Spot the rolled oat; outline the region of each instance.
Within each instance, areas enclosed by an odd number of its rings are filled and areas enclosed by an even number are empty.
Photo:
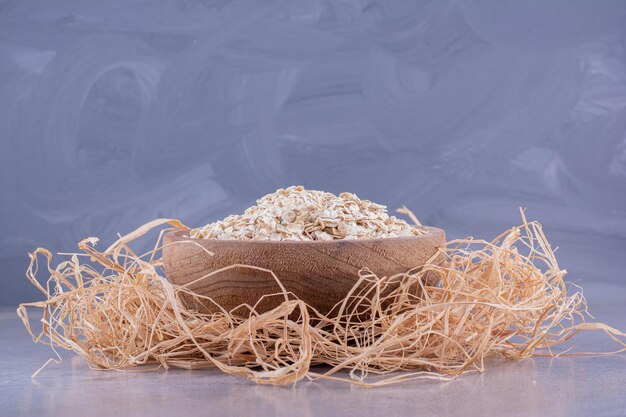
[[[256,205],[249,208],[241,215],[231,215],[222,220],[192,230],[191,237],[210,239],[295,241],[384,238],[419,235],[423,233],[421,229],[411,226],[405,221],[389,215],[385,206],[366,200],[359,199],[356,195],[344,192],[337,196],[331,193],[305,189],[301,186],[292,186],[285,189],[280,189],[257,200]]]

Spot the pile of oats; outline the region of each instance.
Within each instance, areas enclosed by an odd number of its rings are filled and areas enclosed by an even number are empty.
[[[297,241],[383,238],[419,235],[423,233],[420,229],[410,226],[406,221],[388,215],[385,206],[373,203],[368,200],[360,200],[356,195],[349,193],[341,193],[338,197],[331,193],[305,189],[301,186],[293,186],[286,189],[280,189],[257,200],[257,204],[249,208],[241,215],[231,215],[220,221],[192,230],[191,236],[197,238],[235,240],[272,240],[276,241],[293,240]]]

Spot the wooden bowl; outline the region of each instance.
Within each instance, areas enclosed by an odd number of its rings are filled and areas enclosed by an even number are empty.
[[[214,271],[236,264],[251,265],[273,271],[286,289],[323,314],[328,314],[336,304],[343,300],[359,279],[359,269],[366,267],[379,276],[391,276],[421,266],[445,244],[445,232],[441,229],[423,226],[424,234],[408,237],[353,240],[313,241],[255,241],[204,239],[189,238],[189,230],[181,230],[168,233],[164,237],[163,253],[166,276],[174,284],[183,285],[196,281],[187,287],[195,292],[210,297],[228,311],[244,303],[254,306],[263,295],[279,293],[280,288],[270,273],[241,267],[225,270],[204,279],[199,279]],[[278,306],[284,297],[270,297],[262,300],[255,308],[259,313]],[[218,311],[211,302],[193,306],[204,312]],[[213,252],[212,256],[205,251]]]

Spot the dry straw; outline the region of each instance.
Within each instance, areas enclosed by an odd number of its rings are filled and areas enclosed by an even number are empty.
[[[94,368],[119,369],[141,365],[152,365],[193,369],[215,367],[227,373],[264,384],[291,384],[302,379],[336,379],[362,385],[382,385],[420,378],[447,379],[470,370],[483,371],[485,358],[496,355],[517,360],[535,354],[558,354],[550,348],[562,344],[582,330],[603,330],[622,347],[616,352],[626,351],[625,333],[599,323],[586,323],[586,302],[580,290],[568,295],[569,286],[562,280],[566,272],[560,269],[539,223],[526,221],[522,212],[523,224],[507,231],[491,242],[472,239],[449,241],[444,264],[429,262],[423,267],[394,277],[378,277],[364,268],[353,291],[329,316],[323,316],[289,293],[276,294],[286,300],[276,309],[260,314],[251,307],[245,307],[247,314],[225,312],[204,315],[185,306],[182,295],[206,299],[167,281],[162,270],[160,239],[166,225],[185,229],[177,220],[156,220],[123,237],[103,252],[95,250],[96,238],[90,238],[79,243],[80,252],[52,268],[52,253],[41,248],[32,253],[27,277],[45,296],[45,300],[20,305],[18,313],[34,340],[77,352]],[[155,228],[161,230],[155,249],[138,256],[127,244]],[[38,334],[31,329],[27,308],[43,309],[42,330]],[[438,278],[437,286],[425,286],[425,273]],[[41,273],[48,278],[43,284],[37,278]],[[45,270],[40,272],[42,256]]]

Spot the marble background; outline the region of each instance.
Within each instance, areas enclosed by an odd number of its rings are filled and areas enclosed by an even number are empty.
[[[41,245],[55,251],[72,251],[76,241],[95,234],[105,243],[155,217],[174,217],[197,226],[247,208],[259,196],[293,184],[335,192],[350,191],[393,208],[406,204],[426,223],[447,229],[449,237],[492,237],[519,221],[518,206],[527,207],[527,216],[542,221],[572,282],[626,283],[626,2],[620,0],[440,1],[291,0],[287,1],[69,1],[0,0],[0,264],[0,306],[39,298],[22,276],[28,261],[26,253]]]

